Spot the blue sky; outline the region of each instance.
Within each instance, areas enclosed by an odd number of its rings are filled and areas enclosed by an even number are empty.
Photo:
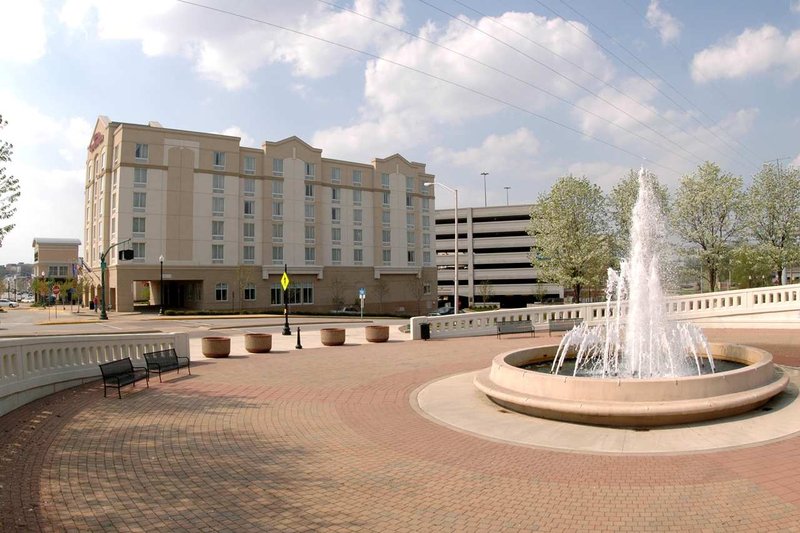
[[[671,188],[702,161],[711,160],[748,181],[764,161],[782,158],[781,165],[800,165],[800,0],[698,2],[687,0],[543,0],[539,1],[419,0],[197,0],[202,4],[344,45],[347,49],[269,25],[173,0],[4,0],[0,5],[0,112],[9,123],[0,136],[15,145],[14,161],[6,169],[19,178],[23,187],[14,229],[0,247],[0,263],[31,261],[33,237],[82,237],[85,149],[98,114],[126,122],[160,121],[165,127],[235,134],[251,146],[296,135],[324,150],[322,156],[367,162],[396,153],[422,163],[445,184],[458,188],[462,207],[484,205],[483,172],[487,172],[487,196],[490,204],[510,203],[531,203],[562,174],[585,175],[608,191],[627,170],[646,164]],[[452,196],[437,190],[437,208],[452,207]]]

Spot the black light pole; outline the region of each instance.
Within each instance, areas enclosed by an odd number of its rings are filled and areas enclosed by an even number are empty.
[[[159,315],[164,315],[164,294],[163,267],[164,259],[163,255],[159,256],[160,268],[160,304]]]
[[[290,336],[292,333],[289,324],[288,298],[287,296],[288,282],[283,289],[284,309],[284,313],[285,321],[284,326],[282,331],[282,335],[286,336]],[[284,268],[284,277],[288,278],[287,266],[285,263]]]
[[[106,309],[106,272],[107,266],[106,259],[109,253],[113,248],[131,241],[130,238],[123,241],[113,244],[107,248],[100,258],[101,274],[101,300],[100,304],[101,306],[100,317],[99,315],[100,320],[108,320],[108,317]]]

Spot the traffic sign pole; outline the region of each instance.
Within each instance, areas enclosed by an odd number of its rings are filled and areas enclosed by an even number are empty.
[[[359,289],[360,309],[360,317],[363,321],[363,314],[364,310],[365,298],[366,293],[365,288],[363,288],[363,287]]]
[[[284,271],[283,275],[281,279],[281,284],[283,289],[284,309],[284,315],[285,321],[282,333],[282,335],[289,336],[292,334],[289,324],[289,315],[288,306],[287,289],[289,285],[290,281],[287,270],[287,266],[285,263],[284,267]]]

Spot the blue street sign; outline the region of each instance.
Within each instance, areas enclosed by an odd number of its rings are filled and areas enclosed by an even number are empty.
[[[364,298],[366,293],[365,288],[361,287],[363,288],[359,288],[359,297]]]

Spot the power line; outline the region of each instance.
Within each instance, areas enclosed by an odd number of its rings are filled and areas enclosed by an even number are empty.
[[[641,158],[641,154],[637,154],[627,149],[581,131],[558,121],[502,99],[465,85],[381,56],[367,51],[362,50],[299,30],[228,10],[202,4],[188,0],[174,0],[180,3],[191,6],[227,15],[285,31],[370,57],[416,73],[461,89],[525,113],[537,118],[614,149],[637,159]],[[666,165],[652,161],[651,164],[679,175],[681,172]]]
[[[316,0],[321,3],[340,10],[354,14],[358,16],[402,33],[408,36],[444,50],[461,57],[530,87],[600,120],[611,126],[638,138],[659,148],[664,149],[663,145],[659,145],[654,141],[636,132],[618,124],[586,108],[506,71],[495,67],[475,58],[432,40],[387,23],[349,8],[324,0]],[[675,152],[668,150],[666,151],[694,165],[703,160],[679,146],[684,151],[695,159],[691,160]]]
[[[542,62],[514,46],[468,22],[432,4],[426,0],[418,0],[419,2],[428,6],[435,10],[440,12],[459,22],[492,39],[545,68],[566,81],[579,88],[618,111],[663,139],[678,149],[684,151],[695,159],[695,164],[703,159],[672,140],[663,134],[607,99],[550,66]]]
[[[547,6],[540,0],[535,0],[541,5],[545,7],[555,14],[563,19],[574,28],[615,58],[622,64],[651,86],[693,120],[702,128],[709,132],[713,136],[732,150],[736,157],[750,165],[757,168],[756,164],[740,155],[726,140],[722,138],[711,129],[707,127],[693,114],[686,109],[678,102],[650,80],[612,51],[605,47],[590,35],[573,24],[560,14],[551,8]],[[583,18],[590,26],[594,27],[656,76],[674,91],[688,101],[673,85],[645,63],[602,28],[594,23],[587,17],[571,6],[564,0],[558,0],[564,5],[579,16]],[[719,150],[698,137],[694,137],[698,140],[710,148]]]

